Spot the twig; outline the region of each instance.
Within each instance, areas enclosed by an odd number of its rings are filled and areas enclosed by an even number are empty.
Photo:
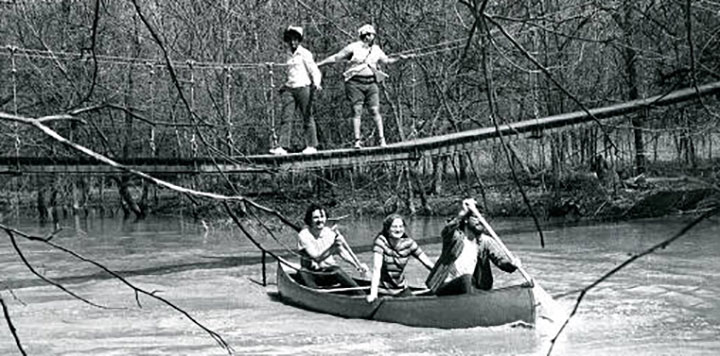
[[[497,108],[495,104],[493,79],[491,69],[488,64],[487,52],[485,46],[483,46],[483,62],[484,74],[487,87],[487,91],[488,103],[490,107],[491,118],[503,148],[508,165],[510,169],[513,180],[521,195],[525,204],[530,212],[539,235],[541,247],[545,248],[545,242],[544,233],[540,225],[539,220],[525,191],[518,179],[513,158],[520,160],[520,158],[512,155],[513,150],[509,146],[500,130],[497,120]],[[477,25],[482,25],[489,39],[492,40],[485,18],[476,13],[480,20]]]
[[[90,86],[87,93],[83,99],[79,100],[77,104],[79,105],[86,101],[90,99],[92,95],[97,84],[98,62],[96,52],[96,48],[98,28],[99,20],[100,0],[95,0],[94,8],[92,29],[91,44],[89,49],[85,50],[89,50],[91,54],[93,66],[92,73],[92,80]]]
[[[93,260],[87,258],[73,251],[52,242],[47,238],[30,235],[4,225],[0,223],[0,229],[4,230],[11,238],[11,240],[26,266],[30,268],[32,272],[45,281],[59,288],[70,295],[93,306],[104,308],[81,297],[68,290],[61,285],[51,281],[36,272],[20,252],[15,239],[15,235],[21,236],[26,239],[31,241],[44,243],[56,249],[66,253],[80,260],[91,264],[109,274],[124,284],[135,292],[136,303],[140,306],[139,295],[145,295],[159,301],[185,316],[194,324],[210,335],[217,343],[231,355],[235,353],[228,343],[216,332],[208,328],[183,309],[166,299],[157,295],[157,291],[148,291],[134,285],[120,275],[101,264]]]
[[[8,327],[15,341],[17,347],[21,354],[25,356],[27,354],[23,348],[22,344],[17,333],[17,331],[12,321],[8,310],[3,298],[0,293],[0,304],[2,307],[4,317],[8,325]]]
[[[14,249],[22,261],[29,270],[32,273],[45,282],[60,289],[67,294],[85,303],[98,308],[105,309],[115,309],[113,308],[109,308],[95,303],[73,292],[66,288],[61,284],[50,279],[37,271],[27,259],[17,244],[15,234],[17,231],[1,224],[0,225],[0,229],[3,229],[9,236]],[[50,239],[34,238],[29,238],[23,234],[23,237],[36,241],[42,241],[50,245],[55,245],[48,240]]]
[[[549,356],[551,355],[557,340],[578,310],[581,303],[587,293],[592,289],[635,261],[654,252],[659,249],[664,249],[673,242],[686,234],[690,230],[698,224],[708,218],[720,212],[720,204],[711,210],[703,214],[688,224],[673,236],[630,258],[617,266],[586,287],[582,289],[571,312],[553,338],[551,339],[547,354]]]
[[[611,146],[616,147],[605,127],[595,115],[573,94],[552,75],[548,69],[544,66],[520,44],[517,41],[501,24],[494,20],[493,16],[488,15],[483,13],[479,16],[482,16],[497,27],[504,36],[504,37],[510,41],[517,50],[521,53],[539,69],[543,72],[548,79],[561,91],[580,107],[582,111],[586,113],[596,123]]]

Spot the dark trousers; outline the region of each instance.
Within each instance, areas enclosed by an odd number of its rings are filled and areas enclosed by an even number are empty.
[[[313,288],[333,286],[339,283],[341,287],[358,287],[358,284],[347,273],[337,266],[329,267],[314,271],[300,270],[299,275],[304,284],[309,287]],[[314,272],[320,272],[318,273],[312,273]]]
[[[282,147],[288,148],[291,143],[291,135],[292,123],[295,116],[297,110],[301,115],[303,120],[304,142],[306,147],[318,147],[317,130],[315,120],[312,114],[311,106],[312,100],[312,89],[308,86],[296,88],[283,88],[281,92],[282,114],[280,126],[277,132],[278,140],[277,144]]]
[[[463,275],[445,283],[439,287],[436,294],[439,296],[444,295],[470,294],[474,293],[475,289],[472,284],[472,275]]]

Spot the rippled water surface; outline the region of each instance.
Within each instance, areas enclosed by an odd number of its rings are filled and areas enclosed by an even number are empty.
[[[200,223],[177,218],[155,218],[140,222],[96,218],[64,221],[64,230],[52,241],[123,273],[130,282],[168,299],[219,334],[240,354],[293,355],[297,354],[522,355],[545,354],[548,329],[511,326],[457,330],[424,329],[370,321],[345,319],[306,311],[283,304],[274,297],[275,266],[269,259],[266,274],[269,286],[261,287],[262,267],[257,249],[228,222]],[[37,271],[60,282],[79,295],[111,309],[101,309],[85,304],[38,280],[20,260],[6,234],[0,238],[0,293],[26,350],[31,355],[221,355],[226,353],[205,333],[171,308],[141,295],[139,308],[131,291],[96,268],[45,246],[19,240],[21,250]],[[716,355],[720,350],[720,224],[715,220],[702,223],[667,248],[640,259],[596,287],[585,298],[552,352],[557,355]],[[539,247],[539,237],[527,220],[491,221],[509,248],[520,257],[529,273],[568,311],[578,296],[577,292],[622,262],[678,232],[691,218],[673,218],[546,229],[546,248]],[[357,251],[366,251],[380,220],[340,221],[340,225]],[[294,244],[292,232],[273,223],[267,227],[277,239],[263,233],[258,242],[279,252]],[[410,221],[410,233],[419,239],[438,235],[443,223],[439,218]],[[19,354],[5,322],[0,323],[0,355]],[[49,231],[23,219],[7,219],[4,223],[38,235]],[[419,285],[427,274],[418,262],[410,262],[409,280]],[[434,260],[439,253],[440,245],[434,242],[421,246]],[[520,277],[496,272],[499,284],[518,282]],[[371,252],[360,252],[358,257],[370,265]],[[260,237],[261,226],[251,230]]]

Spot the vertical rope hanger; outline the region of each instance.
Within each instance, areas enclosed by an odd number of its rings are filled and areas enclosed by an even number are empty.
[[[194,67],[195,61],[191,60],[187,61],[190,73],[190,111],[191,109],[190,116],[195,112],[195,82]],[[193,158],[197,157],[198,145],[195,131],[193,130],[191,133],[190,139],[191,151],[191,155]]]
[[[270,84],[269,105],[270,114],[271,122],[272,148],[277,147],[278,143],[278,138],[276,129],[275,116],[275,102],[274,97],[275,87],[273,71],[273,63],[267,63],[269,80]]]
[[[10,47],[11,68],[13,100],[13,112],[17,117],[18,113],[17,86],[17,71],[15,57],[15,53],[17,50],[16,46]],[[13,126],[14,145],[16,162],[16,169],[20,172],[20,163],[19,159],[20,155],[20,144],[19,125],[17,122],[13,122],[12,128]],[[17,179],[13,179],[13,183],[15,183],[14,192],[12,202],[15,207],[14,211],[17,219],[19,215],[20,199],[20,183]]]
[[[13,111],[14,115],[18,116],[17,84],[17,71],[15,58],[15,54],[17,50],[17,46],[11,46],[10,49],[11,69],[12,83],[13,107]],[[13,122],[13,127],[14,145],[16,161],[17,168],[19,169],[19,162],[20,148],[21,144],[19,132],[19,126],[17,122]]]
[[[229,66],[225,66],[225,79],[226,83],[225,94],[226,128],[226,139],[228,146],[228,154],[232,155],[234,151],[234,140],[232,132],[233,131],[232,114],[231,92],[232,90],[232,68]]]
[[[414,61],[411,61],[410,66],[411,64],[411,112],[412,110],[411,119],[412,129],[411,133],[411,137],[417,138],[417,126],[416,121],[417,113],[417,109],[416,105],[417,101],[417,95],[416,88],[417,84],[416,73],[416,66]]]
[[[152,157],[157,157],[157,148],[155,140],[155,126],[151,124],[149,143]],[[153,63],[147,62],[146,64],[149,68],[149,75],[148,82],[149,80],[150,93],[155,93],[154,88],[154,78],[155,72]],[[150,116],[151,120],[154,120],[155,106],[155,95],[151,95],[150,104]]]

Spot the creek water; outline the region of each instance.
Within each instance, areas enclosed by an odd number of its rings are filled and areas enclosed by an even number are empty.
[[[64,229],[51,241],[122,273],[133,284],[164,297],[222,336],[238,354],[291,355],[301,354],[490,355],[534,355],[547,353],[548,329],[517,326],[447,330],[417,328],[371,321],[346,319],[307,311],[283,304],[274,297],[275,265],[268,259],[266,288],[260,285],[262,271],[257,248],[228,222],[202,223],[179,217],[149,219],[139,222],[102,218],[63,221]],[[0,238],[0,293],[26,352],[31,355],[218,355],[227,354],[211,337],[178,312],[144,295],[137,298],[125,285],[92,266],[42,244],[17,239],[24,257],[41,273],[63,284],[75,293],[107,308],[98,308],[82,302],[37,279],[21,261],[7,234]],[[705,221],[666,248],[636,261],[589,292],[553,349],[553,355],[716,355],[720,350],[720,225],[717,220]],[[540,247],[538,235],[528,220],[496,220],[490,221],[511,251],[521,258],[527,271],[568,311],[574,304],[578,291],[624,261],[678,232],[690,220],[689,216],[662,219],[551,228],[545,229],[545,249]],[[346,219],[339,222],[349,241],[360,251],[359,258],[370,265],[372,257],[367,247],[380,224],[380,219]],[[261,226],[251,229],[261,244],[277,251],[294,246],[294,234],[287,228],[274,225],[265,227],[277,237],[272,240]],[[438,235],[444,220],[423,218],[409,221],[409,232],[417,239]],[[10,217],[2,223],[33,234],[46,235],[50,229],[19,217]],[[4,319],[0,324],[0,355],[20,354]],[[416,260],[408,266],[408,278],[412,284],[421,284],[427,273]],[[497,285],[519,282],[521,276],[495,271]],[[434,261],[441,249],[437,242],[421,245]]]

